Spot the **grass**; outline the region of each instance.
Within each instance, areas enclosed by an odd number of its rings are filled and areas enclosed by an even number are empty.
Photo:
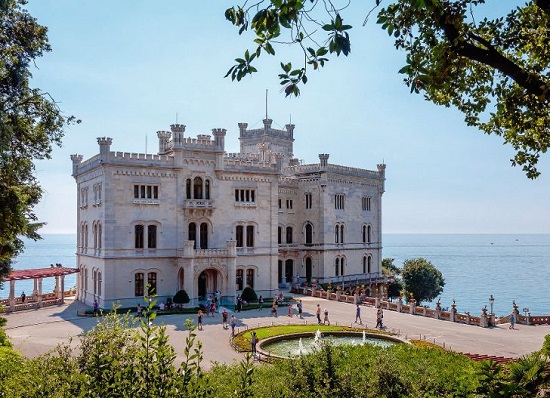
[[[318,329],[322,332],[327,331],[355,331],[380,334],[388,334],[390,333],[361,328],[354,328],[346,326],[333,326],[317,325],[281,325],[267,326],[253,329],[249,329],[238,334],[233,338],[232,342],[235,349],[240,352],[250,350],[250,342],[251,332],[255,331],[258,338],[260,340],[276,336],[298,333],[304,333],[308,332],[315,333]]]

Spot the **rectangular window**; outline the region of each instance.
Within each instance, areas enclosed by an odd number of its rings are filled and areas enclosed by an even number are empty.
[[[135,184],[134,187],[134,200],[138,203],[150,203],[159,199],[159,185],[145,185]]]
[[[312,194],[310,193],[306,193],[305,196],[305,208],[307,209],[311,209],[312,207]]]
[[[362,197],[362,210],[365,211],[371,211],[371,197]]]
[[[80,193],[80,207],[83,208],[87,207],[88,205],[88,189],[87,187],[85,188],[81,188]]]
[[[335,209],[339,210],[343,210],[344,209],[345,195],[343,194],[336,194],[335,197]]]
[[[292,209],[293,207],[293,203],[292,199],[287,199],[286,202],[286,208],[288,209]]]
[[[94,199],[94,205],[99,205],[101,204],[102,194],[102,185],[101,183],[97,183],[93,185]]]
[[[278,199],[278,208],[281,209],[282,209],[282,199]]]
[[[135,276],[135,297],[144,296],[144,274],[142,273],[136,273]]]
[[[255,190],[251,189],[235,189],[235,200],[236,202],[247,203],[255,203]]]

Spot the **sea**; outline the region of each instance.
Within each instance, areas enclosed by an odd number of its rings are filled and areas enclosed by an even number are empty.
[[[445,280],[443,293],[431,303],[422,303],[433,307],[439,299],[443,308],[450,308],[454,299],[459,313],[468,311],[473,315],[479,315],[483,308],[491,309],[489,299],[492,294],[494,299],[493,310],[499,317],[511,313],[513,302],[517,304],[521,313],[528,312],[534,315],[548,315],[550,311],[550,296],[548,292],[550,264],[550,235],[502,234],[383,234],[383,258],[394,258],[394,264],[401,267],[406,259],[425,258],[441,271]],[[26,241],[26,249],[14,262],[13,269],[47,268],[52,264],[60,263],[68,267],[76,267],[76,234],[44,234],[42,241]],[[33,291],[33,281],[16,281],[15,294],[19,296],[23,290],[27,295]],[[43,291],[48,292],[54,289],[54,278],[46,278],[43,282]],[[67,289],[76,285],[76,275],[66,276],[65,285]],[[0,290],[0,298],[7,298],[9,293],[9,283],[4,283],[3,290]]]

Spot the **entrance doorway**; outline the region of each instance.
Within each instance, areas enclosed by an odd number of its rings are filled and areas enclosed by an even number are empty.
[[[221,291],[221,287],[218,281],[218,277],[219,273],[214,269],[209,269],[202,271],[198,278],[198,292],[199,300],[203,300],[207,298],[211,293],[212,295],[217,291]]]

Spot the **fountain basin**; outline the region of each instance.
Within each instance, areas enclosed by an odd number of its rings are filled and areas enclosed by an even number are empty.
[[[258,354],[274,358],[287,359],[310,353],[321,347],[319,342],[329,342],[333,345],[354,345],[371,344],[386,347],[397,344],[404,343],[410,344],[408,342],[393,336],[371,333],[367,333],[363,331],[328,331],[322,332],[318,331],[315,333],[310,332],[296,333],[276,336],[264,339],[258,343]]]

